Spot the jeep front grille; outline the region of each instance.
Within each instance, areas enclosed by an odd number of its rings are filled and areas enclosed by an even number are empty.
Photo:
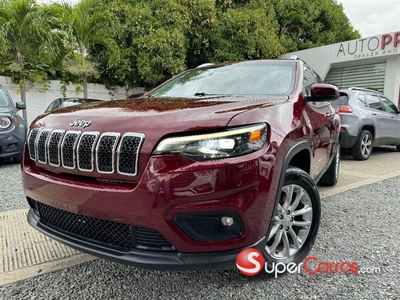
[[[30,158],[43,164],[70,169],[79,169],[80,171],[89,172],[96,170],[101,173],[108,174],[112,174],[116,171],[120,174],[131,176],[137,175],[138,161],[140,148],[145,136],[139,133],[126,133],[120,138],[120,133],[108,132],[101,134],[98,132],[82,132],[73,130],[67,131],[60,130],[40,129],[35,128],[30,133],[28,140],[28,148]]]

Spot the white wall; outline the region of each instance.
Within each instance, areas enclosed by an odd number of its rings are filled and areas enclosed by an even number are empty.
[[[43,113],[48,106],[54,99],[63,97],[61,90],[61,85],[59,81],[50,81],[50,88],[44,92],[40,92],[37,88],[32,87],[30,83],[27,83],[26,101],[27,109],[28,125],[39,115]],[[106,100],[125,99],[127,95],[144,91],[143,88],[125,90],[125,87],[117,87],[113,90],[106,89],[103,85],[97,84],[92,84],[88,83],[88,98],[92,98]],[[17,93],[20,85],[13,84],[10,77],[0,76],[0,84],[8,90],[15,103],[16,102],[21,101],[21,95]],[[66,97],[83,97],[83,92],[76,92],[77,84],[71,84],[67,86]]]
[[[388,59],[386,63],[385,82],[384,94],[391,99],[395,103],[397,102],[400,108],[400,55]]]
[[[284,54],[281,57],[288,60],[292,55],[296,55],[301,59],[307,63],[324,79],[329,71],[333,67],[342,67],[375,63],[382,62],[386,62],[386,70],[385,77],[384,94],[396,103],[400,101],[399,97],[400,89],[400,31],[348,41],[320,47],[313,48],[296,52]]]

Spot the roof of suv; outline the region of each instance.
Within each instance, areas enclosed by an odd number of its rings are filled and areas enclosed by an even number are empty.
[[[351,87],[347,89],[347,91],[358,91],[369,92],[378,94],[382,95],[382,93],[378,91],[370,89],[364,88],[355,87]],[[346,91],[346,90],[342,90],[345,91]]]

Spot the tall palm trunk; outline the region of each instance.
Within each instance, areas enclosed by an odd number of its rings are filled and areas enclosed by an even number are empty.
[[[26,103],[26,87],[25,83],[26,81],[24,69],[24,63],[22,54],[19,51],[17,54],[17,61],[21,68],[20,75],[20,83],[21,97],[21,101],[25,103]],[[23,112],[23,117],[26,122],[28,122],[26,109],[24,109]]]
[[[87,73],[84,73],[83,76],[83,84],[84,98],[88,98],[88,86],[87,88],[88,81],[88,77]]]

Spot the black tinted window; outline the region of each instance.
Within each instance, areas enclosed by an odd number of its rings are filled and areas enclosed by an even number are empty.
[[[375,95],[371,95],[367,94],[366,97],[367,103],[370,108],[378,110],[383,110],[382,107],[379,97]]]
[[[309,67],[305,66],[304,68],[304,72],[303,85],[305,90],[306,96],[311,96],[311,88],[313,84],[317,83],[317,81],[315,77],[315,74]]]
[[[347,105],[348,103],[348,96],[345,94],[341,94],[341,95],[337,100],[331,101],[332,105],[337,106]]]

